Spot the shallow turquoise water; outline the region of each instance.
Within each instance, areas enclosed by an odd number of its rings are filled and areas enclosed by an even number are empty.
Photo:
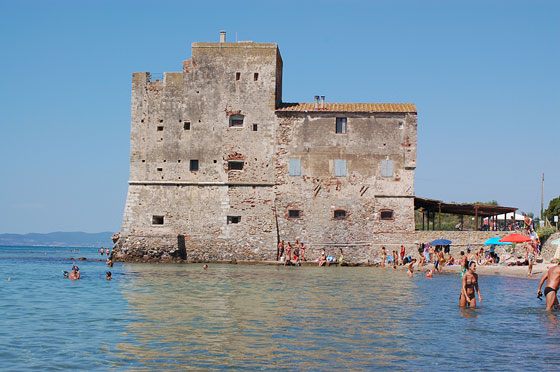
[[[205,272],[199,264],[116,264],[112,269],[114,280],[105,281],[106,266],[100,261],[77,262],[82,273],[81,281],[63,280],[61,271],[71,269],[70,257],[102,258],[92,248],[71,252],[67,249],[0,247],[0,352],[1,370],[175,371],[206,370],[351,371],[392,370],[418,371],[467,369],[472,370],[552,371],[560,369],[560,360],[555,356],[560,342],[558,313],[548,314],[535,296],[538,280],[481,276],[482,305],[477,310],[459,310],[458,305],[460,278],[455,275],[441,275],[429,280],[418,273],[411,280],[404,272],[378,268],[314,267],[292,268],[265,266],[213,265]]]

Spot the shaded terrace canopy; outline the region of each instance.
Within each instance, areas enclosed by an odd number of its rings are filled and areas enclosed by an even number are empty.
[[[496,206],[481,204],[455,203],[444,203],[443,201],[425,198],[415,197],[414,203],[415,209],[423,208],[423,211],[428,213],[428,230],[429,228],[429,217],[431,212],[434,219],[434,226],[435,224],[435,213],[438,213],[438,229],[441,229],[441,213],[446,213],[460,215],[462,216],[467,215],[476,217],[476,228],[478,231],[478,217],[489,217],[514,212],[518,209],[517,208],[500,206]]]

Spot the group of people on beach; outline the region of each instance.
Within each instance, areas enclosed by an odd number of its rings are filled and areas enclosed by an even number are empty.
[[[283,239],[279,242],[277,252],[277,261],[282,262],[284,266],[288,265],[301,266],[302,262],[307,262],[305,254],[307,248],[305,244],[297,239],[293,245],[289,242],[286,243]],[[337,258],[324,250],[321,251],[320,257],[316,261],[320,267],[332,264],[338,264],[342,265],[344,261],[343,249],[339,247],[339,254]]]
[[[281,240],[278,245],[277,256],[277,261],[283,262],[284,266],[291,265],[300,266],[301,262],[305,262],[306,260],[305,254],[306,248],[305,244],[297,239],[296,240],[293,247],[290,242],[285,243],[285,241]]]
[[[322,251],[320,257],[318,261],[318,265],[321,267],[322,266],[334,264],[338,264],[342,266],[344,263],[344,256],[343,249],[339,247],[339,254],[338,258],[335,258],[334,255],[329,254],[328,255],[324,249]]]

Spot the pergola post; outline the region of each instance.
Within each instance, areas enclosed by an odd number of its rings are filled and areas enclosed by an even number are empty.
[[[475,231],[478,231],[478,207],[475,206]]]
[[[439,203],[438,206],[438,230],[441,231],[441,203]]]

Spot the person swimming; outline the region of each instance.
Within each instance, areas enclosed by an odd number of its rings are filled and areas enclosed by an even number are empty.
[[[109,271],[107,271],[106,274],[106,280],[112,280],[112,273]]]
[[[79,280],[81,275],[80,274],[79,269],[75,264],[72,268],[72,269],[68,276],[70,280]]]

